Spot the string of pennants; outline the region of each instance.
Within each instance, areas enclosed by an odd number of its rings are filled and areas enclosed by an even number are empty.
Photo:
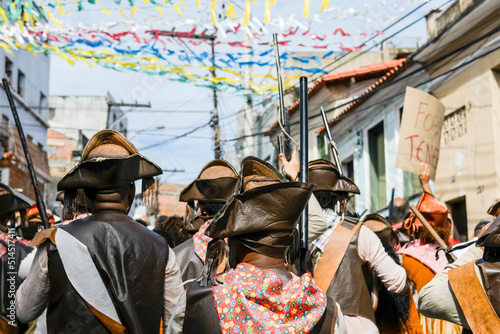
[[[317,22],[321,27],[322,20],[316,13],[312,19],[300,21],[293,15],[287,19],[270,17],[271,4],[275,4],[277,0],[258,0],[265,2],[265,13],[263,23],[256,15],[250,19],[252,1],[246,0],[243,17],[237,18],[235,9],[230,1],[226,8],[224,19],[218,19],[215,13],[217,0],[209,1],[211,21],[185,18],[182,9],[186,7],[186,2],[192,2],[191,6],[201,7],[200,0],[142,0],[148,5],[152,5],[162,17],[170,6],[180,16],[172,21],[156,17],[138,21],[133,20],[134,15],[144,7],[139,7],[136,0],[114,1],[123,19],[99,25],[82,25],[72,26],[63,17],[70,16],[69,5],[78,11],[85,11],[83,0],[64,1],[58,0],[44,4],[41,0],[37,3],[33,0],[12,0],[6,9],[0,8],[0,47],[11,54],[13,50],[24,49],[36,53],[51,52],[73,64],[78,61],[123,71],[128,70],[158,75],[166,75],[169,80],[193,83],[202,86],[216,87],[221,90],[230,89],[243,90],[241,67],[250,65],[256,68],[274,67],[274,50],[269,46],[270,36],[269,28],[280,31],[280,45],[296,49],[305,48],[320,51],[318,56],[306,56],[293,52],[284,52],[281,57],[283,69],[299,74],[285,78],[285,86],[303,74],[327,73],[323,70],[323,60],[331,61],[350,51],[361,51],[366,45],[344,46],[343,39],[355,35],[337,26],[327,33],[325,27],[321,28],[321,34],[312,32]],[[267,90],[277,90],[276,85],[263,84],[264,79],[276,80],[272,75],[262,74],[251,72],[251,86],[255,93],[261,94]],[[215,52],[215,58],[207,49],[213,44],[226,46],[222,50],[234,49],[235,52]],[[382,31],[356,33],[358,41],[377,34],[383,35]],[[303,16],[309,17],[309,0],[305,0]],[[321,11],[326,11],[330,9],[328,0],[322,0]],[[102,6],[99,0],[87,0],[88,5]],[[357,13],[350,9],[341,11],[337,10],[342,15]],[[111,15],[110,9],[99,7],[104,14]],[[215,70],[222,76],[212,77],[210,71]],[[287,60],[293,60],[296,66],[287,66]],[[130,7],[126,14],[122,4]],[[253,79],[259,79],[259,84],[254,83]],[[218,38],[202,38],[210,35]],[[244,40],[250,40],[251,47]]]

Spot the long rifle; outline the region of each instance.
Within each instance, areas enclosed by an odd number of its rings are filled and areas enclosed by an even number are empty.
[[[35,194],[37,207],[43,223],[45,228],[49,228],[49,222],[45,204],[42,198],[40,190],[38,184],[37,178],[32,161],[31,156],[28,149],[26,140],[17,111],[10,89],[9,84],[6,78],[3,78],[2,81],[9,103],[16,125],[25,155],[31,179]]]
[[[300,97],[299,107],[300,115],[300,182],[308,182],[308,90],[307,77],[303,76],[300,79],[299,97]],[[304,274],[307,270],[306,265],[306,257],[308,249],[308,206],[306,206],[300,219],[299,231],[300,233],[300,265],[299,267]]]
[[[323,121],[326,131],[328,139],[332,153],[336,166],[340,174],[340,176],[343,176],[343,172],[341,167],[341,163],[337,149],[336,145],[333,139],[330,131],[328,122],[324,108],[321,105],[320,109],[322,116]]]
[[[410,209],[415,215],[417,219],[421,222],[424,227],[431,235],[435,240],[444,250],[449,262],[453,262],[457,259],[455,255],[449,251],[449,247],[428,222],[421,213],[414,205],[410,205]]]
[[[293,148],[290,136],[290,130],[289,117],[288,110],[284,108],[284,90],[281,73],[281,69],[280,58],[277,35],[275,32],[273,35],[273,44],[275,52],[276,65],[277,73],[278,89],[279,97],[279,114],[278,121],[282,131],[282,135],[278,136],[278,143],[280,154],[283,153],[288,161],[290,161],[293,152]]]

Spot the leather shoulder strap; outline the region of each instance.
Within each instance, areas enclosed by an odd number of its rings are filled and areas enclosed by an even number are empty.
[[[43,243],[46,239],[50,239],[53,244],[55,244],[55,235],[57,231],[57,227],[52,227],[54,228],[45,229],[37,233],[33,239],[32,240],[30,244],[33,247],[37,246]]]
[[[314,273],[314,278],[318,285],[323,291],[327,291],[343,259],[353,237],[362,224],[362,222],[359,222],[355,225],[351,227],[341,221],[332,233],[321,257],[319,260]]]
[[[450,284],[469,325],[472,331],[477,334],[488,333],[500,333],[500,320],[489,301],[476,274],[474,261],[450,270],[448,274]]]

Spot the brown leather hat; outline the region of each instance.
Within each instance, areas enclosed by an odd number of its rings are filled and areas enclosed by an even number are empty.
[[[234,167],[227,161],[219,159],[216,159],[211,161],[203,167],[197,178],[182,190],[179,197],[179,201],[186,202],[197,200],[202,200],[223,203],[232,195],[237,178],[237,173]]]
[[[59,182],[57,186],[57,190],[80,189],[105,189],[112,188],[130,183],[139,179],[143,179],[148,178],[162,174],[161,168],[157,165],[138,153],[137,149],[122,135],[116,131],[107,129],[96,133],[89,141],[84,150],[79,164],[67,173]]]
[[[0,215],[10,214],[19,211],[23,211],[27,209],[31,206],[20,194],[7,185],[0,183]]]
[[[476,243],[478,247],[483,246],[481,247],[499,248],[500,246],[500,216],[498,216],[491,224],[486,230],[482,236],[478,239]]]
[[[499,199],[495,201],[496,202],[492,204],[487,211],[487,213],[495,217],[497,217],[500,213],[500,199]]]
[[[290,244],[298,220],[310,197],[315,186],[309,183],[295,182],[287,182],[273,166],[255,157],[247,157],[242,161],[238,184],[236,188],[236,194],[231,197],[215,217],[204,234],[215,239],[220,239],[228,237],[237,239],[251,249],[272,257],[282,257]]]
[[[308,163],[309,168],[308,172],[309,182],[317,185],[315,191],[323,190],[328,191],[343,192],[347,192],[356,194],[360,194],[360,191],[356,184],[348,178],[340,175],[339,171],[333,163],[324,159],[318,159]]]
[[[106,191],[129,184],[142,178],[143,205],[152,206],[155,202],[155,182],[153,177],[162,174],[161,168],[157,165],[140,154],[133,144],[117,131],[107,129],[98,132],[88,142],[82,154],[80,162],[61,179],[56,187],[58,191],[65,190],[63,215],[63,219],[73,219],[77,209],[77,189],[94,189],[98,191]]]
[[[380,215],[375,213],[367,214],[363,220],[364,225],[374,232],[381,241],[385,248],[391,247],[391,248],[398,244],[399,240],[396,233],[392,229],[389,225],[387,221]]]

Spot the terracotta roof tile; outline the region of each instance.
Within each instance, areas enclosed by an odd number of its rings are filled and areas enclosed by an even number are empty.
[[[308,89],[308,96],[309,98],[315,95],[325,84],[343,80],[353,77],[359,78],[364,76],[373,75],[387,71],[386,74],[377,81],[370,88],[365,91],[365,95],[375,87],[382,83],[400,67],[406,60],[405,58],[401,59],[397,59],[381,63],[358,68],[353,70],[324,75],[313,84],[313,86]],[[300,99],[297,99],[292,105],[287,108],[290,116],[294,114],[299,108]],[[269,127],[267,132],[273,132],[280,127],[277,121]],[[321,130],[324,131],[324,126]]]
[[[331,127],[338,121],[340,117],[344,116],[353,110],[367,100],[370,96],[374,94],[376,90],[384,84],[394,79],[402,70],[408,66],[411,62],[410,60],[406,61],[406,60],[396,66],[388,72],[382,77],[371,85],[361,96],[354,100],[350,103],[338,114],[332,119],[328,123],[329,127]],[[324,126],[317,130],[317,134],[322,134],[325,130],[325,126]]]

